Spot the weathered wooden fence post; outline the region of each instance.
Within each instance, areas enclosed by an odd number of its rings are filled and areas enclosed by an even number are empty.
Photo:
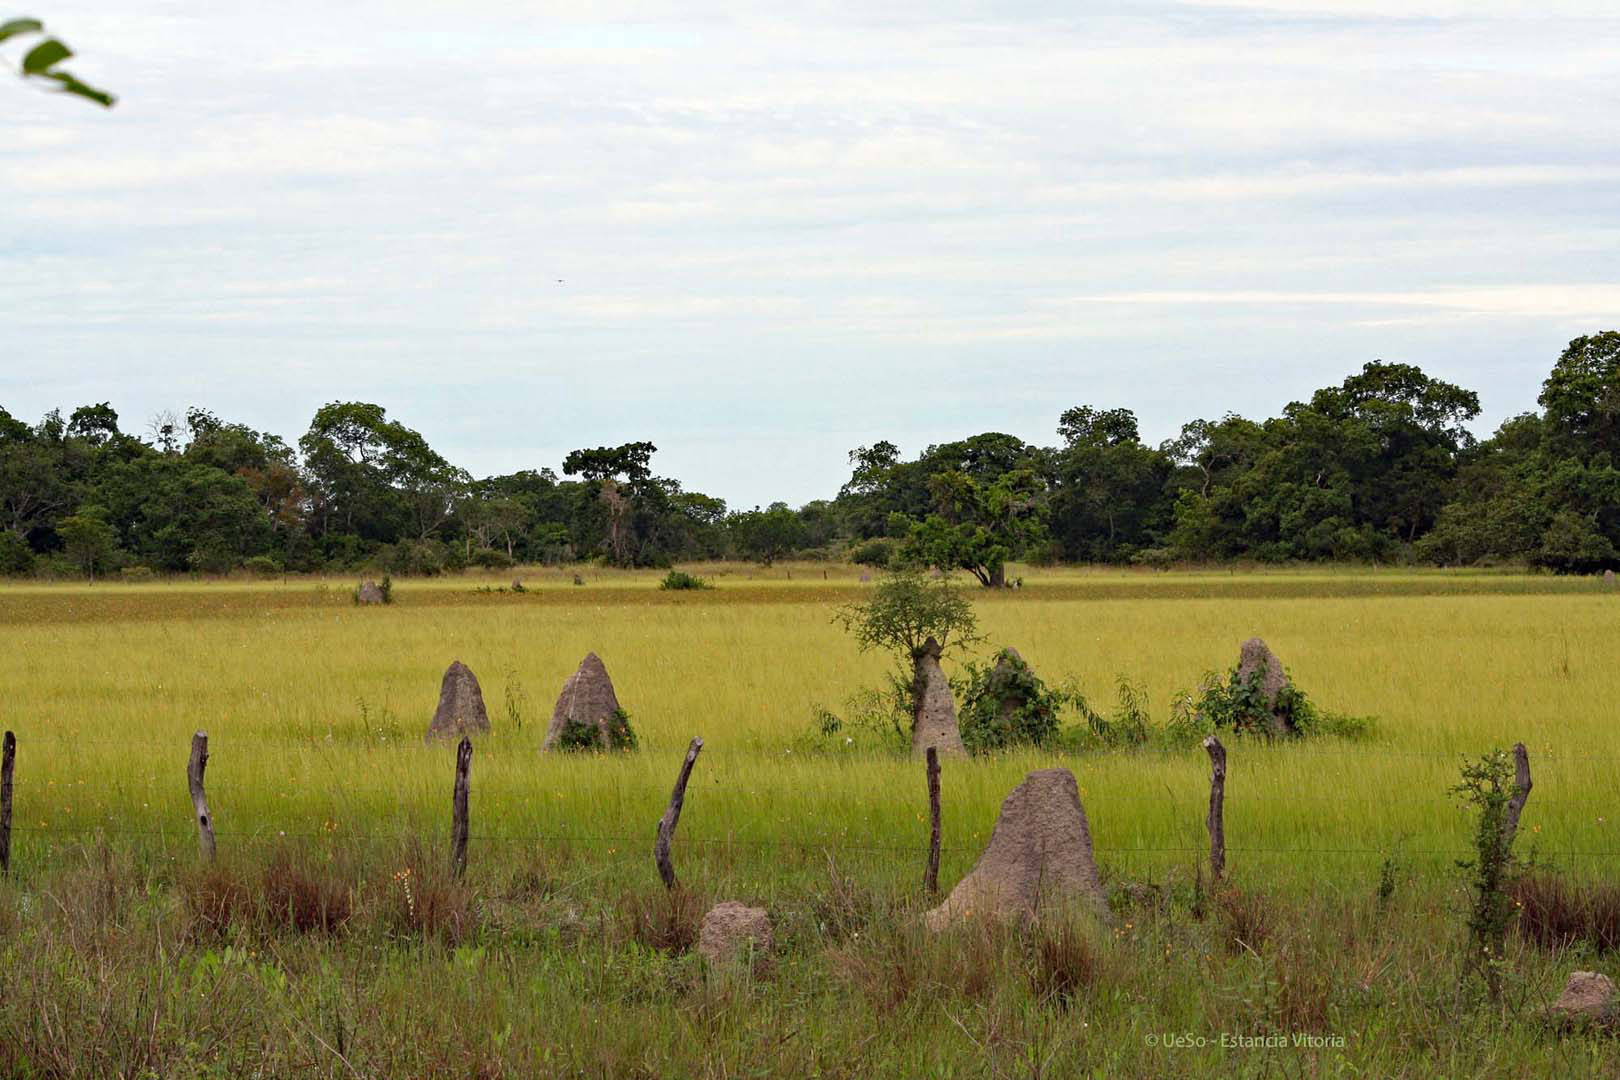
[[[15,734],[7,729],[0,745],[0,874],[9,874],[10,860],[12,812],[13,798],[13,778],[16,744]]]
[[[470,768],[473,749],[470,739],[464,735],[457,746],[455,777],[453,797],[452,852],[452,867],[455,878],[459,880],[465,874],[469,831],[469,802]]]
[[[667,890],[674,890],[677,885],[677,879],[670,857],[670,844],[682,810],[685,792],[694,764],[704,744],[701,737],[694,737],[689,745],[668,806],[658,825],[654,850],[655,860],[661,878]]]
[[[1213,880],[1220,881],[1224,872],[1226,848],[1224,832],[1224,787],[1226,776],[1226,750],[1215,736],[1211,735],[1204,740],[1203,745],[1209,755],[1212,765],[1211,788],[1207,824],[1210,840],[1210,861]]]
[[[930,808],[930,832],[929,851],[924,883],[927,894],[932,897],[938,895],[938,877],[941,837],[940,771],[937,747],[929,746],[926,751],[927,788]]]
[[[1505,844],[1510,847],[1515,837],[1521,815],[1531,790],[1532,784],[1526,746],[1521,742],[1514,745],[1513,752],[1515,763],[1515,790],[1507,805],[1502,825]]]
[[[208,737],[205,732],[199,731],[193,735],[187,773],[199,834],[199,844],[201,859],[213,860],[216,848],[214,831],[204,786],[204,778],[208,757]]]

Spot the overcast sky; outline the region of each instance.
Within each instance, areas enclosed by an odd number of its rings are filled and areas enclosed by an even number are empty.
[[[1620,324],[1620,17],[1612,0],[1276,0],[1272,3],[1111,2],[705,4],[701,3],[129,3],[44,0],[25,6],[81,54],[66,67],[122,97],[111,112],[0,80],[0,406],[31,422],[49,408],[110,399],[129,431],[193,403],[295,441],[324,401],[373,400],[477,475],[558,464],[570,448],[651,439],[656,470],[738,506],[830,496],[847,476],[847,450],[887,437],[910,455],[930,443],[995,429],[1050,445],[1059,413],[1073,404],[1131,407],[1153,443],[1192,417],[1266,416],[1376,359],[1410,362],[1481,393],[1481,433],[1533,404],[1541,379],[1570,337]]]

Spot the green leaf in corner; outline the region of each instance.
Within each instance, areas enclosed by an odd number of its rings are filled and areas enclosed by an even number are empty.
[[[42,76],[56,81],[62,86],[62,92],[82,97],[109,108],[115,103],[116,97],[110,93],[94,88],[65,72],[50,72]]]
[[[45,75],[52,66],[72,56],[72,52],[60,39],[50,38],[31,49],[25,56],[22,63],[22,70],[25,75]]]
[[[17,18],[0,24],[0,42],[21,34],[38,33],[43,31],[43,25],[39,20],[30,18]]]

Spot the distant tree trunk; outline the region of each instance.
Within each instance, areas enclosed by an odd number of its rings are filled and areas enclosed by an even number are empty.
[[[987,587],[1002,588],[1006,586],[1005,563],[998,563],[989,568],[989,577],[984,583]]]
[[[630,510],[630,500],[621,493],[618,486],[611,477],[603,478],[600,496],[608,510],[609,542],[613,564],[620,566],[628,565],[626,550],[627,545],[624,536],[624,526]]]

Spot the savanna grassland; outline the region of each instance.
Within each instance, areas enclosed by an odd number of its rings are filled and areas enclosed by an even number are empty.
[[[663,593],[653,573],[526,571],[526,592],[491,591],[513,575],[398,581],[390,607],[355,607],[349,580],[9,586],[0,591],[2,724],[18,734],[12,876],[0,888],[0,1074],[20,1076],[1551,1076],[1620,1075],[1620,1042],[1598,1035],[1555,1033],[1536,1017],[1574,967],[1617,973],[1615,958],[1581,942],[1558,951],[1512,936],[1500,1003],[1462,970],[1470,817],[1451,794],[1463,756],[1525,741],[1535,777],[1518,849],[1573,883],[1620,879],[1619,596],[1593,578],[1393,571],[1147,573],[1025,570],[1026,588],[973,593],[986,650],[1011,644],[1048,680],[1073,678],[1097,707],[1111,705],[1120,676],[1144,688],[1154,721],[1164,723],[1172,695],[1231,665],[1244,638],[1262,635],[1321,707],[1377,719],[1364,740],[1229,741],[1229,885],[1212,890],[1203,868],[1209,764],[1197,748],[1012,754],[944,764],[944,889],[972,867],[1004,797],[1029,770],[1059,763],[1075,771],[1120,923],[1110,930],[1076,919],[1022,931],[982,924],[933,938],[917,926],[927,828],[922,766],[904,756],[812,737],[817,714],[882,681],[891,659],[859,652],[831,615],[867,590],[854,569],[699,567],[716,589]],[[459,884],[447,874],[452,749],[422,742],[445,665],[458,658],[478,673],[494,727],[473,756],[470,867]],[[641,743],[636,753],[584,756],[538,752],[556,691],[588,650],[603,656]],[[707,970],[689,948],[701,912],[716,898],[764,904],[778,932],[768,971]],[[674,847],[685,892],[666,897],[649,854],[654,829],[690,736],[705,738]],[[217,863],[200,867],[184,773],[192,731],[210,733],[209,793],[220,841]],[[1223,1048],[1221,1035],[1283,1035],[1287,1046]]]

